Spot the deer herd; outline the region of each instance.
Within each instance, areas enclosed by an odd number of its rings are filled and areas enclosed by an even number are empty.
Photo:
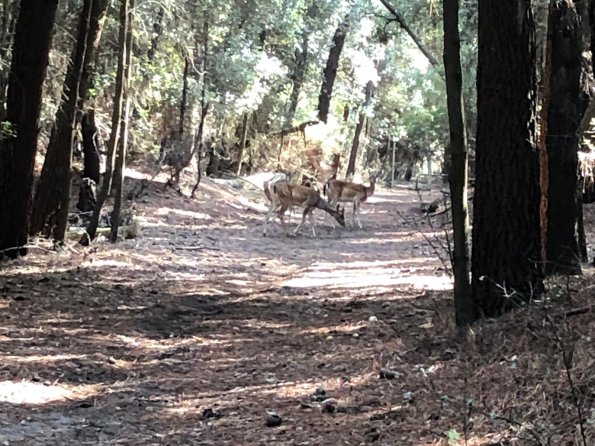
[[[338,203],[353,203],[352,225],[357,225],[360,229],[364,229],[360,219],[360,204],[373,195],[375,188],[376,176],[371,176],[369,186],[331,178],[324,184],[323,193],[328,199],[328,201],[321,196],[317,188],[310,186],[293,184],[285,180],[270,183],[265,181],[263,186],[265,195],[270,204],[265,220],[263,233],[266,237],[268,224],[271,218],[276,213],[284,230],[288,231],[284,219],[285,212],[295,206],[302,208],[302,217],[301,221],[293,232],[293,235],[297,235],[307,218],[311,224],[313,236],[316,237],[315,223],[312,214],[315,209],[321,209],[336,220],[341,226],[345,226],[345,209]],[[333,227],[335,223],[331,220]]]

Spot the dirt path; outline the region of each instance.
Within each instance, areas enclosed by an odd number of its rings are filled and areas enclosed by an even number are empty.
[[[362,444],[405,445],[446,444],[445,435],[460,409],[444,409],[439,398],[419,388],[430,370],[453,361],[459,347],[440,333],[451,328],[450,283],[436,254],[421,232],[434,239],[426,220],[411,210],[417,206],[418,195],[409,189],[381,190],[362,208],[365,231],[326,228],[318,214],[320,238],[313,239],[307,226],[298,238],[286,238],[276,223],[267,238],[262,238],[263,202],[249,200],[250,195],[206,181],[199,200],[184,199],[153,186],[149,199],[138,207],[144,225],[142,237],[112,246],[106,243],[61,254],[41,253],[13,263],[0,274],[0,444],[38,445],[358,445]],[[443,384],[456,381],[454,371],[444,367]],[[492,438],[493,432],[484,428],[480,438]],[[266,427],[277,420],[272,412],[282,418],[280,426]]]

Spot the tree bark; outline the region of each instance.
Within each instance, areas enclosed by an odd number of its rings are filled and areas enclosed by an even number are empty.
[[[120,15],[120,24],[118,46],[118,63],[112,117],[112,124],[110,138],[108,145],[108,154],[105,173],[102,185],[94,212],[85,235],[81,238],[80,243],[87,246],[95,237],[102,207],[109,194],[112,184],[112,177],[114,170],[115,154],[119,138],[121,115],[122,117],[123,99],[124,77],[126,50],[127,31],[128,25],[130,0],[121,0]]]
[[[185,57],[185,60],[183,76],[183,83],[182,96],[180,104],[180,115],[179,128],[178,133],[180,137],[183,135],[184,131],[186,110],[187,106],[188,86],[188,81],[189,71],[190,65],[188,57]]]
[[[17,136],[0,139],[0,257],[14,258],[27,253],[25,246],[27,241],[35,156],[37,149],[38,127],[41,108],[43,87],[58,0],[22,0],[15,32],[7,95],[7,110],[6,119]]]
[[[459,0],[443,0],[444,42],[444,57],[450,137],[449,154],[451,158],[450,167],[447,171],[450,185],[452,210],[454,250],[452,256],[454,279],[454,294],[456,322],[458,326],[465,326],[471,324],[475,319],[476,312],[471,292],[471,267],[469,238],[470,234],[467,200],[468,160],[465,117],[464,112],[462,90],[462,75],[460,55],[459,12]]]
[[[551,79],[546,142],[548,158],[548,170],[547,249],[546,274],[580,274],[581,270],[578,243],[578,218],[579,212],[577,198],[578,176],[578,143],[577,134],[582,116],[581,88],[582,37],[577,13],[574,2],[570,0],[555,0],[551,3],[548,32],[551,36]]]
[[[527,302],[543,293],[543,274],[541,270],[539,210],[540,200],[538,152],[536,148],[536,84],[535,63],[536,59],[535,30],[530,0],[501,1],[479,0],[479,49],[477,82],[478,92],[478,121],[476,159],[476,174],[472,239],[472,294],[479,316],[494,317],[515,306]]]
[[[299,96],[304,82],[308,59],[309,51],[308,47],[309,43],[309,33],[304,32],[302,39],[302,45],[301,49],[295,49],[295,64],[292,75],[292,88],[290,96],[289,107],[286,115],[285,124],[285,128],[288,128],[292,126],[299,101]]]
[[[209,46],[209,25],[206,19],[203,26],[203,52],[201,76],[202,77],[201,94],[200,105],[201,103],[201,116],[199,124],[195,134],[194,146],[197,151],[197,179],[192,191],[191,197],[194,197],[202,178],[202,154],[203,144],[202,144],[204,129],[204,125],[209,109],[209,104],[206,97],[207,81],[206,71]]]
[[[346,176],[349,177],[354,175],[358,149],[360,141],[361,133],[365,126],[367,118],[366,109],[368,107],[373,94],[374,86],[373,82],[369,81],[366,85],[365,92],[365,100],[359,115],[359,119],[355,129],[353,142],[351,147]]]
[[[343,47],[349,25],[347,21],[345,21],[338,26],[333,37],[333,45],[330,50],[326,66],[324,70],[324,76],[319,97],[318,106],[318,119],[326,124],[328,117],[331,97],[334,83],[339,64],[340,57]]]
[[[242,163],[244,155],[246,144],[248,129],[248,123],[249,113],[245,111],[242,126],[242,131],[240,145],[239,155],[238,166],[236,174],[239,176],[241,173]]]
[[[125,179],[124,171],[127,151],[129,131],[129,115],[131,104],[130,79],[131,75],[133,34],[132,32],[134,15],[135,0],[130,0],[126,33],[126,40],[123,82],[124,87],[123,91],[123,95],[125,103],[123,117],[121,125],[121,134],[119,147],[115,170],[115,177],[117,180],[115,183],[114,204],[111,221],[110,241],[113,243],[117,242],[118,230],[120,223],[120,219]]]
[[[103,17],[108,7],[108,0],[85,0],[80,16],[77,38],[77,43],[70,61],[64,84],[61,103],[56,115],[41,174],[37,185],[31,218],[30,234],[34,235],[41,231],[50,216],[56,212],[57,217],[53,231],[53,237],[56,243],[61,244],[64,240],[67,223],[70,195],[72,156],[72,139],[75,126],[77,108],[81,108],[88,94],[91,64],[98,44]]]

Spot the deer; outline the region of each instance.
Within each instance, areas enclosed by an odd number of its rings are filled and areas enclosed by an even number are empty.
[[[302,220],[293,232],[294,236],[298,234],[306,219],[309,219],[312,229],[313,236],[317,237],[312,213],[314,209],[321,209],[333,217],[341,226],[345,226],[344,212],[344,208],[337,204],[336,207],[331,206],[320,194],[316,189],[301,185],[292,184],[286,181],[280,181],[273,184],[264,183],[264,191],[267,198],[271,203],[270,208],[266,216],[263,233],[263,237],[267,235],[267,229],[270,218],[276,213],[281,223],[281,226],[287,231],[284,219],[284,215],[287,209],[291,206],[298,206],[303,209]]]
[[[355,228],[356,222],[360,229],[364,229],[360,219],[360,204],[368,199],[374,193],[377,174],[370,177],[370,185],[368,186],[351,182],[333,179],[329,179],[325,184],[323,190],[324,195],[328,197],[329,202],[332,206],[336,206],[340,202],[353,202],[353,208],[352,224]]]

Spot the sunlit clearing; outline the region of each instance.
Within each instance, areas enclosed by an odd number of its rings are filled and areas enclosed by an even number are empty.
[[[95,267],[128,267],[132,265],[132,262],[126,261],[128,262],[124,262],[115,260],[94,260],[91,264]]]
[[[0,384],[0,402],[4,402],[14,404],[44,404],[69,399],[82,399],[97,394],[99,390],[99,386],[95,385],[74,386],[50,385],[26,381],[17,382],[11,381],[2,381]]]
[[[64,354],[60,355],[28,355],[24,357],[22,356],[3,356],[3,363],[28,363],[33,362],[46,364],[52,362],[69,360],[82,358],[86,355],[73,355]]]
[[[195,218],[212,219],[211,215],[194,211],[190,211],[178,209],[175,209],[167,207],[162,207],[157,210],[155,214],[162,216],[168,216],[171,214],[176,214],[180,216],[190,217]]]
[[[297,288],[336,287],[343,288],[384,286],[409,285],[420,289],[443,290],[447,290],[451,288],[452,282],[448,276],[418,275],[404,275],[397,272],[388,272],[382,273],[370,269],[354,274],[348,274],[355,271],[343,271],[337,270],[330,274],[308,274],[302,277],[291,279],[282,283],[282,286]],[[382,271],[385,269],[375,269]]]

